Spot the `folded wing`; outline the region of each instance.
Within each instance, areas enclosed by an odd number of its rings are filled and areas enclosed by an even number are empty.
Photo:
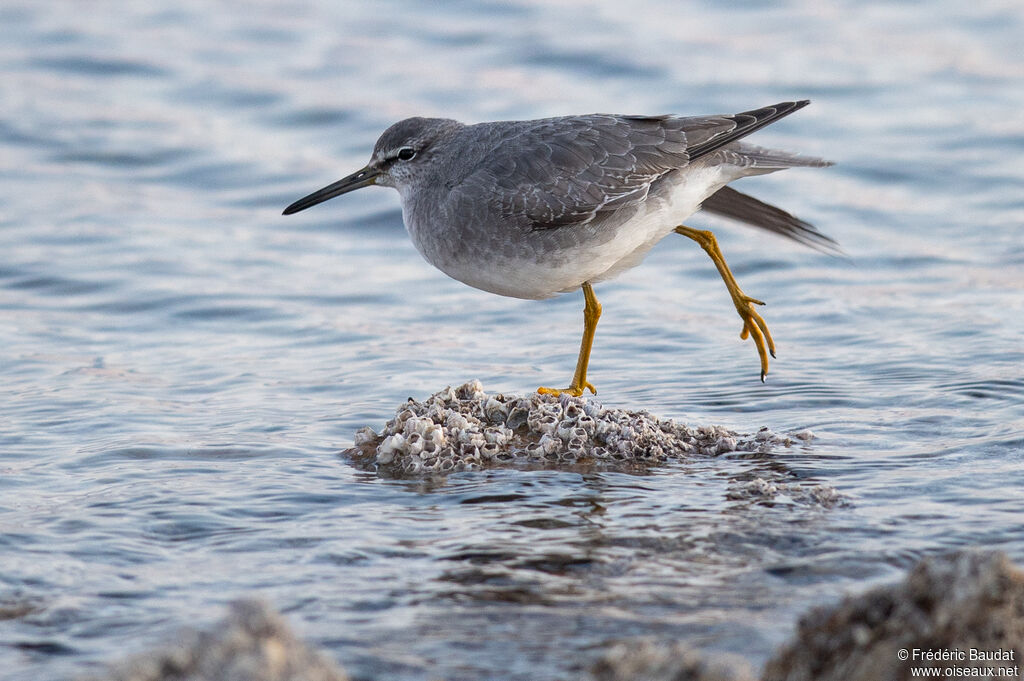
[[[805,106],[807,101],[783,103],[733,115],[689,117],[665,116],[624,116],[600,114],[523,122],[495,144],[492,152],[451,190],[453,199],[469,201],[471,197],[488,196],[493,210],[527,230],[547,230],[584,225],[606,214],[645,200],[653,184],[666,175],[688,165],[696,159],[712,153]],[[788,216],[785,212],[767,206],[734,191],[712,202],[704,208],[795,238],[813,228],[791,217],[791,224],[769,211],[755,209],[753,202]],[[726,150],[742,164],[763,167],[765,172],[799,163],[780,165],[782,157],[767,157],[760,148],[735,145]],[[746,160],[742,150],[761,153]],[[760,221],[741,218],[740,214]]]

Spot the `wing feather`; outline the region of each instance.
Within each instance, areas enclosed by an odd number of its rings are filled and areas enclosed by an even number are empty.
[[[668,174],[687,166],[696,158],[711,153],[804,106],[807,102],[789,102],[730,116],[679,117],[675,116],[621,116],[600,114],[523,122],[520,126],[498,142],[481,163],[451,190],[459,199],[469,201],[471,197],[488,196],[493,210],[527,230],[542,230],[585,225],[599,216],[644,201],[652,185]]]

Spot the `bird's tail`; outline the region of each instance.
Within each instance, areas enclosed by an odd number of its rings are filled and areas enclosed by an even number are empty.
[[[767,172],[793,167],[826,167],[834,165],[833,162],[818,158],[784,151],[766,148],[743,142],[739,142],[728,148],[737,153],[748,163],[750,168],[762,169]]]
[[[842,252],[835,240],[820,232],[812,225],[783,210],[726,186],[720,189],[705,200],[702,206],[704,210],[776,233],[820,251],[838,254]]]

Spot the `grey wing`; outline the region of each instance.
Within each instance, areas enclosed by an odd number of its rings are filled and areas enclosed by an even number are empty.
[[[638,119],[607,115],[591,115],[528,122],[516,134],[501,141],[487,158],[463,183],[462,189],[489,196],[495,210],[531,230],[543,230],[589,223],[597,216],[644,200],[652,184],[666,174],[688,163],[686,131],[675,120],[667,117]]]
[[[489,196],[494,211],[532,231],[587,224],[599,216],[643,201],[654,183],[668,174],[747,135],[804,106],[808,102],[787,102],[739,114],[695,117],[594,115],[525,121],[505,134],[481,163],[451,190],[462,198]]]

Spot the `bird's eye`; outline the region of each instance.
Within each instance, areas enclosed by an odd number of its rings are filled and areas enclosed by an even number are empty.
[[[404,161],[408,161],[414,158],[416,154],[416,150],[411,147],[402,147],[397,153],[397,159]]]

